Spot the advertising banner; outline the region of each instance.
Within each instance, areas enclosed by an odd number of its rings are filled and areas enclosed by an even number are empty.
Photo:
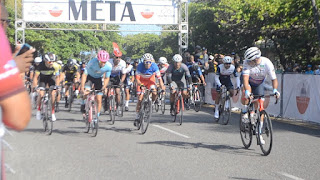
[[[95,23],[118,24],[178,24],[178,8],[175,0],[171,0],[128,0],[106,1],[78,0],[23,0],[23,20],[27,22],[44,22],[67,23]]]

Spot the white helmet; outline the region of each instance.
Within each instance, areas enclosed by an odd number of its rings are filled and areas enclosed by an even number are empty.
[[[167,59],[164,57],[160,57],[159,59],[159,63],[164,64],[168,63],[167,62]]]
[[[39,63],[42,62],[42,58],[38,57],[36,57],[34,61],[35,63]]]
[[[229,56],[225,56],[223,59],[223,63],[231,63],[233,59],[231,59],[233,58]]]
[[[261,50],[260,52],[259,48],[255,47],[250,47],[252,48],[247,49],[244,54],[244,58],[247,60],[251,61],[261,57]]]
[[[62,65],[62,61],[60,60],[59,60],[56,62],[60,65]]]
[[[182,56],[179,54],[175,54],[173,57],[173,61],[176,62],[182,62]]]
[[[211,54],[209,57],[210,60],[213,60],[214,58],[213,54],[212,56]]]
[[[72,62],[75,64],[77,64],[77,60],[76,59],[72,59]]]
[[[147,60],[154,60],[153,55],[149,53],[145,53],[142,57],[142,61]]]

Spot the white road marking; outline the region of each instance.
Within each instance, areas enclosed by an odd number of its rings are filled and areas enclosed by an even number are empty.
[[[278,172],[282,175],[285,176],[294,180],[305,180],[303,179],[290,174],[283,172]]]
[[[169,132],[182,137],[189,139],[191,137],[182,134],[169,129],[163,127],[159,125],[151,125],[153,126],[161,129]]]

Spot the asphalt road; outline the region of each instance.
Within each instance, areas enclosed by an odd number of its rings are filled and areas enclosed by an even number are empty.
[[[320,129],[312,128],[280,121],[273,121],[274,135],[274,146],[269,156],[263,156],[260,147],[256,145],[255,138],[249,149],[244,149],[240,138],[238,122],[239,114],[233,112],[231,122],[227,125],[223,125],[213,122],[213,110],[204,107],[198,114],[193,110],[185,111],[184,122],[181,126],[172,122],[172,118],[167,110],[164,116],[159,113],[152,114],[152,121],[145,135],[141,135],[133,125],[135,103],[130,103],[130,111],[125,113],[123,118],[117,117],[115,124],[111,126],[107,121],[110,116],[102,114],[101,118],[100,127],[97,137],[91,137],[90,134],[84,133],[84,124],[80,113],[79,102],[76,102],[71,112],[64,111],[63,103],[60,107],[61,111],[56,114],[57,120],[54,124],[54,132],[49,136],[43,132],[42,123],[35,119],[35,111],[28,127],[22,132],[10,131],[12,136],[6,135],[6,141],[13,147],[13,151],[5,149],[6,163],[11,167],[12,171],[7,173],[7,179],[61,179],[159,179],[244,179],[249,180],[268,179],[320,179]]]

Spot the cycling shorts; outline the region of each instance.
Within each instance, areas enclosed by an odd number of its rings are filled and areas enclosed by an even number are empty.
[[[143,85],[149,89],[156,89],[157,85],[156,87],[156,82],[148,79],[140,79],[140,81]],[[137,85],[137,94],[141,94],[141,90],[140,86]]]

